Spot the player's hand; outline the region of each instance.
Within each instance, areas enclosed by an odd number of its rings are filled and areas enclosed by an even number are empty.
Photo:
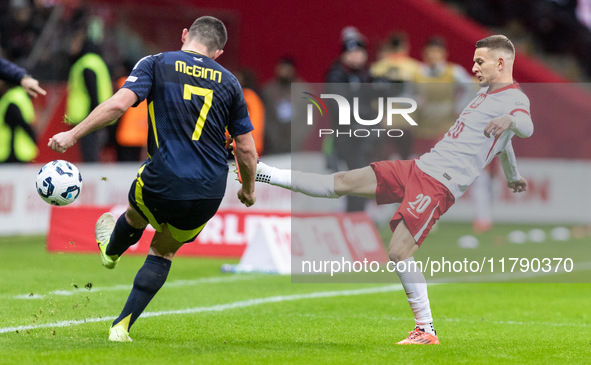
[[[513,190],[514,193],[518,193],[527,191],[527,187],[528,185],[527,181],[523,178],[520,179],[520,180],[512,182],[508,182],[508,187]]]
[[[248,193],[241,187],[238,192],[237,194],[238,198],[242,204],[243,203],[246,207],[249,207],[256,203],[256,194],[253,192]]]
[[[507,115],[504,115],[499,117],[493,118],[484,129],[484,135],[487,137],[491,137],[498,138],[503,132],[511,127],[512,123],[512,119]]]
[[[76,143],[76,139],[72,136],[71,130],[66,132],[62,132],[55,135],[49,139],[48,146],[51,150],[62,153],[66,152],[67,149],[71,147]]]
[[[21,85],[31,97],[35,98],[39,95],[37,94],[46,95],[47,93],[44,89],[40,87],[38,80],[35,79],[29,76],[24,76],[21,81]]]

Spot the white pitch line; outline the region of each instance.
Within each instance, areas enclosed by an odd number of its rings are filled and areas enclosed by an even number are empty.
[[[146,312],[142,314],[142,318],[153,317],[157,317],[167,315],[200,313],[211,312],[220,312],[233,309],[250,307],[270,303],[274,303],[285,302],[308,299],[371,294],[392,292],[403,290],[402,285],[398,284],[368,288],[337,291],[316,292],[283,296],[277,296],[261,298],[257,298],[229,303],[203,307],[188,308],[180,310],[175,310],[152,312]],[[53,328],[68,327],[88,323],[111,321],[118,317],[113,316],[93,318],[78,320],[61,321],[50,323],[24,326],[6,327],[0,329],[0,334],[18,331],[31,330],[43,328]],[[572,323],[564,323],[507,321],[491,321],[492,324],[527,325],[533,325],[538,324],[550,326],[563,326],[572,325]],[[463,319],[444,318],[440,321],[452,321],[477,322]],[[591,325],[582,324],[583,328]],[[431,283],[430,286],[437,285],[436,283]]]
[[[82,293],[112,291],[131,290],[133,284],[123,284],[104,287],[93,287],[90,289],[86,289],[82,287],[70,290],[55,290],[45,294],[37,294],[31,293],[12,296],[9,298],[18,299],[42,299],[49,295],[56,295],[67,296]],[[165,283],[163,287],[181,287],[204,284],[231,282],[242,280],[253,280],[259,276],[254,275],[235,275],[231,276],[224,276],[203,278],[191,280],[178,280]]]
[[[210,312],[219,312],[234,309],[255,306],[270,303],[286,302],[307,299],[360,295],[391,292],[403,290],[401,284],[392,285],[368,288],[337,291],[316,292],[283,296],[277,296],[251,299],[229,303],[210,306],[189,308],[178,310],[151,312],[146,312],[142,314],[142,318],[151,317],[156,317],[165,315],[186,314]],[[0,328],[0,334],[5,333],[45,328],[51,328],[68,327],[88,323],[109,321],[118,318],[109,316],[110,317],[91,318],[80,320],[61,321],[57,322],[24,326],[6,327]]]
[[[498,282],[508,282],[543,276],[549,276],[566,273],[562,267],[560,270],[547,272],[522,272],[518,271],[511,273],[495,273],[480,275],[475,275],[463,276],[461,275],[434,279],[432,278],[427,279],[429,284],[442,283],[459,283],[474,282],[478,283],[489,282],[493,283]],[[79,293],[111,291],[131,290],[132,285],[130,284],[105,287],[93,287],[89,290],[83,288],[79,288],[71,290],[57,290],[50,292],[46,295],[33,293],[10,296],[10,298],[17,299],[42,299],[49,295],[60,295],[64,296],[73,295]],[[232,276],[224,276],[203,278],[192,280],[178,280],[165,283],[163,287],[179,287],[203,284],[227,282],[231,282],[241,280],[250,280],[260,277],[256,275],[234,275]],[[591,261],[576,263],[574,270],[585,271],[591,270]],[[0,298],[7,297],[3,294]]]
[[[242,308],[269,303],[285,302],[306,299],[359,295],[381,293],[403,290],[401,284],[391,285],[371,288],[350,290],[323,292],[317,292],[284,296],[277,296],[262,298],[257,298],[230,303],[204,307],[189,308],[181,310],[175,310],[143,313],[141,317],[154,317],[166,315],[211,312],[218,312],[231,309]],[[48,328],[67,327],[86,323],[99,322],[113,320],[117,317],[102,317],[100,318],[92,318],[81,320],[63,321],[51,323],[25,326],[7,327],[0,328],[0,334],[10,332],[43,328]],[[187,285],[188,282],[194,283],[199,282],[200,284],[204,280],[212,280],[215,278],[206,278],[194,280],[179,280],[177,285],[172,283],[168,286],[180,286]],[[553,273],[529,273],[522,276],[529,277],[550,275]],[[588,270],[591,262],[586,262],[576,268]],[[446,278],[438,280],[440,284],[453,281]],[[518,324],[522,322],[503,322],[507,324]],[[498,277],[499,274],[492,274],[487,277]],[[437,285],[437,282],[430,282],[430,286]],[[217,277],[221,280],[215,282],[220,282],[223,277]]]

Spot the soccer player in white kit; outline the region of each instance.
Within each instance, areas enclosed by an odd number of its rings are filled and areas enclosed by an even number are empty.
[[[477,42],[472,70],[481,87],[476,96],[462,112],[454,124],[440,141],[427,153],[415,160],[374,162],[365,168],[325,175],[278,169],[260,163],[257,172],[257,180],[315,197],[336,198],[347,195],[376,199],[378,204],[401,203],[390,222],[393,234],[389,244],[389,258],[397,264],[405,260],[406,265],[395,265],[399,268],[406,267],[406,271],[397,270],[415,318],[416,327],[400,344],[440,344],[434,328],[424,275],[411,264],[414,253],[419,247],[434,224],[466,190],[495,156],[499,156],[509,187],[515,192],[527,191],[527,182],[518,172],[511,140],[514,135],[525,138],[533,134],[533,125],[530,115],[528,98],[514,81],[512,74],[515,52],[512,42],[504,35],[493,35]]]

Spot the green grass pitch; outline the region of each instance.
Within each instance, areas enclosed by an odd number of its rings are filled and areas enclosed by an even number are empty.
[[[540,283],[450,283],[430,286],[429,295],[441,346],[395,346],[413,328],[412,314],[394,273],[391,284],[302,284],[292,283],[289,276],[253,274],[222,274],[219,267],[230,260],[179,257],[175,259],[167,283],[131,330],[132,343],[111,343],[107,341],[108,329],[124,304],[134,277],[145,257],[132,255],[124,256],[117,268],[111,271],[101,267],[98,255],[46,253],[42,237],[0,237],[0,364],[310,364],[374,364],[423,363],[446,364],[468,363],[565,364],[591,363],[591,284],[550,283],[545,279]],[[496,225],[492,232],[479,236],[482,247],[464,253],[456,244],[457,238],[471,230],[469,225],[443,223],[428,239],[417,257],[445,254],[473,255],[498,252],[503,243],[499,241],[513,227]],[[528,243],[512,249],[521,251],[510,254],[537,255],[545,246],[566,253],[574,247],[590,249],[588,236],[561,243]]]

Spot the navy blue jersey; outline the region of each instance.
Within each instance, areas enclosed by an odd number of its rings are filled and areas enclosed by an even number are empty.
[[[214,198],[220,198],[224,195],[227,176],[227,155],[224,147],[226,127],[232,136],[248,133],[253,129],[240,84],[232,74],[213,60],[203,55],[188,51],[173,51],[145,57],[138,62],[123,86],[135,92],[139,98],[138,103],[147,98],[149,121],[148,153],[149,157],[144,168],[140,170],[140,180],[144,185],[144,190],[171,200]]]
[[[26,73],[25,69],[22,68],[14,64],[7,60],[0,58],[0,79],[8,81],[12,83],[19,84]]]

